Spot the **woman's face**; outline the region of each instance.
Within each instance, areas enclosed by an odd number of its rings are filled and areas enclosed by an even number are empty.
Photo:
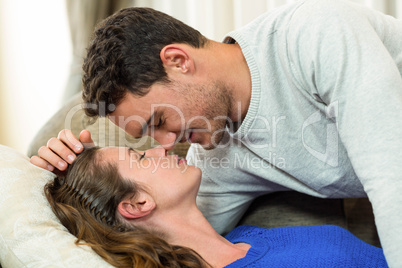
[[[199,168],[187,165],[185,160],[179,159],[177,155],[166,155],[166,151],[162,148],[156,148],[145,151],[137,151],[130,148],[120,147],[108,147],[100,149],[103,161],[112,161],[117,163],[120,174],[124,178],[132,180],[144,187],[147,192],[151,194],[159,207],[174,206],[185,201],[189,201],[191,203],[195,203],[195,199],[198,192],[201,179],[201,172]]]

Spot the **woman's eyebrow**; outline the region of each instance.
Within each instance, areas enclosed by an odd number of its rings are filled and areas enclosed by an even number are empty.
[[[142,154],[140,153],[131,147],[128,147],[128,152],[127,150],[129,157],[130,155],[130,153],[134,153],[138,155],[140,158],[141,159],[145,154],[146,153]]]
[[[130,153],[135,153],[139,155],[140,155],[138,152],[131,147],[128,147],[128,151],[127,151],[130,156]]]

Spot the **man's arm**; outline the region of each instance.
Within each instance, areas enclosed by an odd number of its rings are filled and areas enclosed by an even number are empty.
[[[390,267],[400,267],[402,260],[400,252],[402,248],[402,125],[402,80],[396,57],[390,55],[399,53],[399,61],[402,61],[402,44],[389,44],[395,36],[402,37],[402,30],[392,32],[398,22],[379,24],[383,28],[381,34],[372,26],[373,19],[386,20],[374,14],[369,18],[365,16],[366,12],[355,7],[351,7],[345,2],[320,0],[322,1],[308,1],[295,15],[289,29],[289,58],[293,66],[298,66],[294,74],[301,88],[308,90],[311,95],[318,94],[328,108],[336,114],[336,121],[341,141],[344,144],[355,172],[359,178],[373,206],[377,228],[387,261]],[[385,41],[396,50],[391,51],[384,45]]]
[[[40,147],[38,151],[38,156],[31,156],[30,162],[35,165],[53,172],[65,171],[70,163],[71,164],[76,158],[76,154],[78,154],[82,151],[84,147],[90,147],[95,145],[88,130],[83,130],[80,134],[78,140],[71,131],[72,130],[65,129],[60,131],[57,138],[55,137],[49,139],[46,146]]]

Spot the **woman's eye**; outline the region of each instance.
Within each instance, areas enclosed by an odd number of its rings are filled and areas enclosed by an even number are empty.
[[[139,160],[143,159],[145,156],[145,152],[140,156]]]

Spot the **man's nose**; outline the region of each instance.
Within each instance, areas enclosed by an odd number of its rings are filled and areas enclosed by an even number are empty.
[[[153,138],[160,143],[160,144],[165,150],[169,150],[173,149],[176,142],[176,133],[172,132],[165,132],[161,133],[155,133],[154,137]]]

